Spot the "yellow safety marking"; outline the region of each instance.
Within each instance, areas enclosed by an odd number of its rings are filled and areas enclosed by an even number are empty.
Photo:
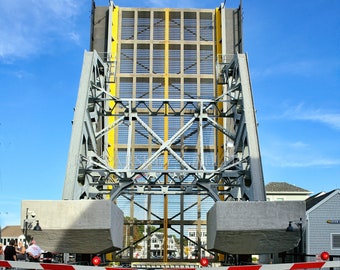
[[[164,99],[169,99],[169,60],[169,16],[170,10],[165,8],[165,27],[164,58]],[[168,196],[166,193],[164,196],[164,242],[163,249],[164,247],[163,262],[167,262],[168,231]],[[164,113],[164,141],[166,142],[169,136],[168,109],[168,104],[165,104]],[[168,168],[168,153],[167,149],[164,153],[164,169],[167,170]],[[167,175],[164,175],[164,180],[165,184],[168,182]]]
[[[117,53],[118,41],[119,7],[115,5],[112,12],[112,28],[111,33],[112,37],[111,44],[111,48],[108,48],[107,51],[110,55],[111,68],[110,73],[114,72],[116,68]],[[116,149],[115,148],[116,134],[115,129],[111,129],[108,133],[108,164],[113,168],[115,168],[115,153]],[[111,83],[109,85],[109,91],[112,96],[117,96],[116,87],[116,81],[114,77],[116,75],[112,73],[109,79]],[[116,119],[116,116],[109,116],[108,119],[108,123],[109,127]],[[109,101],[109,107],[112,108],[116,105],[114,101]],[[112,189],[112,186],[108,186],[107,189]],[[114,114],[116,109],[111,112]],[[109,195],[107,195],[107,199],[109,199]]]
[[[215,20],[216,28],[215,26],[216,32],[215,34],[216,38],[216,58],[217,64],[221,62],[222,62],[222,36],[221,15],[221,9],[217,8],[215,10]],[[218,132],[217,141],[217,161],[218,165],[221,165],[224,159],[224,151],[226,151],[223,146],[224,146],[224,136],[222,132]],[[223,85],[219,84],[215,84],[217,85],[217,96],[218,96],[222,95],[223,91]],[[219,117],[218,122],[221,126],[224,126],[224,119]],[[219,110],[223,110],[223,104],[221,101],[218,105]],[[224,200],[223,195],[221,195],[221,199]],[[218,74],[216,74],[216,78],[218,79]],[[218,188],[223,190],[223,187]]]
[[[221,40],[222,42],[221,23],[221,9],[217,8],[215,10],[215,27],[216,31],[215,35],[216,39],[216,60],[218,64],[222,59],[222,45]],[[218,132],[217,141],[217,155],[218,159],[217,161],[219,166],[223,161],[225,148],[221,147],[224,143],[224,135],[220,132]],[[215,84],[217,85],[217,96],[223,95],[222,94],[223,90],[223,86],[219,84]],[[223,110],[223,103],[221,102],[219,103],[218,104],[219,110]],[[218,122],[221,126],[223,126],[223,119],[219,117]],[[217,78],[218,74],[216,74]]]

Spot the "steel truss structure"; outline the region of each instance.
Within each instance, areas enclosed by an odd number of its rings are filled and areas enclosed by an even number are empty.
[[[80,199],[103,199],[108,193],[112,201],[122,194],[195,194],[208,195],[215,200],[255,200],[252,180],[261,177],[261,167],[259,155],[253,154],[253,147],[258,154],[256,127],[251,94],[249,90],[249,81],[242,82],[242,76],[247,77],[247,65],[245,55],[237,54],[231,63],[223,65],[222,71],[228,88],[226,93],[214,99],[165,99],[119,98],[111,95],[106,88],[106,78],[107,66],[95,52],[86,53],[83,69],[92,73],[87,75],[92,80],[84,87],[85,93],[79,92],[77,108],[82,107],[80,119],[84,119],[82,129],[73,129],[83,133],[74,141],[72,140],[71,146],[82,150],[79,154],[79,163],[69,166],[78,181],[77,187],[71,196]],[[109,164],[105,149],[108,149],[107,133],[121,125],[128,127],[125,168],[112,168]],[[220,134],[229,139],[223,162],[218,167],[207,169],[205,157],[205,153],[211,150],[204,148],[205,135],[211,137],[210,133],[204,133],[207,128],[214,129],[214,134]],[[164,117],[185,119],[186,123],[181,127],[165,142],[143,119],[150,116],[155,117],[159,116]],[[139,166],[132,167],[131,159],[134,146],[132,142],[135,133],[139,133],[142,137],[151,138],[156,151]],[[193,150],[198,158],[196,165],[189,163],[183,158],[185,149],[185,140],[194,136],[198,139],[198,146]],[[177,168],[152,169],[152,164],[166,152],[171,157]],[[226,119],[233,123],[228,128],[219,124],[220,119]],[[114,115],[117,119],[108,125],[107,118]],[[159,104],[156,108],[149,106],[153,101]],[[247,129],[253,123],[251,131]],[[246,94],[242,89],[248,89]]]
[[[176,258],[182,261],[190,259],[186,246],[194,246],[195,257],[214,256],[214,252],[206,250],[202,235],[206,230],[206,213],[216,200],[264,200],[264,187],[254,108],[246,55],[236,52],[232,58],[223,51],[215,48],[214,28],[219,28],[215,25],[214,16],[215,10],[146,10],[119,9],[112,4],[109,8],[109,30],[113,33],[111,21],[121,26],[119,34],[107,38],[111,49],[103,60],[96,51],[85,52],[77,102],[74,117],[68,163],[64,188],[63,199],[110,199],[124,210],[126,217],[126,230],[125,249],[115,254],[115,260],[141,260],[160,259],[166,262],[169,255],[176,254]],[[150,237],[159,232],[163,234],[161,253],[155,256]],[[168,242],[172,234],[178,239],[180,248],[175,252]],[[136,238],[135,233],[137,226],[144,226],[143,236]],[[188,230],[194,226],[196,239],[188,237]],[[136,259],[136,253],[142,246],[143,255]],[[171,38],[178,30],[178,38]],[[228,17],[222,17],[222,26]],[[222,6],[218,12],[226,9]]]

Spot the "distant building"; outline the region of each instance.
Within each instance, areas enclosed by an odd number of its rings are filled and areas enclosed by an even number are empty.
[[[206,257],[210,257],[211,255],[207,250],[207,234],[206,227],[202,225],[200,235],[199,235],[197,230],[196,227],[188,228],[188,239],[190,239],[188,242],[188,253],[187,255],[189,259],[194,259],[198,257],[198,246],[195,244],[199,242],[201,243],[201,253],[200,258]]]
[[[152,234],[151,239],[151,249],[150,247],[151,256],[155,258],[160,257],[158,258],[163,257],[163,243],[164,237],[163,233],[154,233],[156,234]],[[176,242],[174,236],[169,235],[168,238],[167,244],[168,244],[167,250],[168,252],[168,257],[176,257],[177,255],[178,247],[177,249]]]
[[[266,191],[266,195],[267,201],[280,201],[305,200],[313,193],[309,191],[300,187],[295,186],[285,182],[269,182],[265,187]]]
[[[306,224],[305,235],[306,239],[305,244],[305,250],[306,254],[319,254],[324,251],[328,252],[331,255],[340,255],[340,189],[336,189],[327,193],[322,192],[310,197],[306,201]],[[306,258],[310,260],[315,260],[315,256],[314,258]],[[334,258],[334,260],[339,260],[339,256],[338,258]]]
[[[151,258],[163,258],[164,249],[163,246],[164,239],[164,235],[162,232],[158,232],[151,235],[150,242],[151,247],[150,248],[150,252]],[[167,245],[168,243],[167,249],[168,257],[170,258],[174,258],[178,256],[178,245],[174,236],[172,235],[168,235]],[[147,248],[146,249],[147,245],[146,239],[141,242],[141,249],[135,252],[134,255],[135,258],[146,258]]]
[[[9,241],[12,239],[14,239],[17,243],[21,241],[23,242],[25,241],[25,237],[22,230],[20,225],[16,225],[18,226],[8,226],[4,227],[1,231],[1,243],[4,245],[8,245]]]

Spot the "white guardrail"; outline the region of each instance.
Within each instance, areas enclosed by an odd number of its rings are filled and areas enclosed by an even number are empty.
[[[274,264],[252,265],[236,266],[214,267],[209,267],[187,268],[175,267],[171,268],[167,267],[166,270],[194,270],[198,269],[207,268],[207,270],[287,270],[310,269],[326,269],[340,267],[340,261],[317,261],[313,262],[288,263],[284,264]],[[18,261],[8,261],[0,260],[0,267],[5,268],[29,269],[58,270],[111,270],[136,270],[140,268],[132,268],[97,266],[91,266],[73,265],[65,264],[43,263],[38,263]]]

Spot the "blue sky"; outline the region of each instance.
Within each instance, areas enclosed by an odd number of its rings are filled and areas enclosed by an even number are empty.
[[[244,50],[248,54],[254,99],[259,125],[259,137],[265,182],[284,181],[309,190],[314,193],[340,188],[340,0],[289,0],[283,1],[243,0],[244,32]],[[78,88],[84,50],[89,50],[90,15],[91,1],[67,0],[14,1],[0,0],[0,78],[1,82],[0,99],[0,213],[1,226],[20,224],[21,200],[61,200],[71,131],[71,124]],[[222,2],[209,0],[194,1],[172,0],[135,1],[116,0],[115,5],[126,7],[158,7],[216,8]],[[232,0],[226,2],[227,7],[237,7],[240,1]],[[108,6],[107,0],[96,0],[98,6]]]

